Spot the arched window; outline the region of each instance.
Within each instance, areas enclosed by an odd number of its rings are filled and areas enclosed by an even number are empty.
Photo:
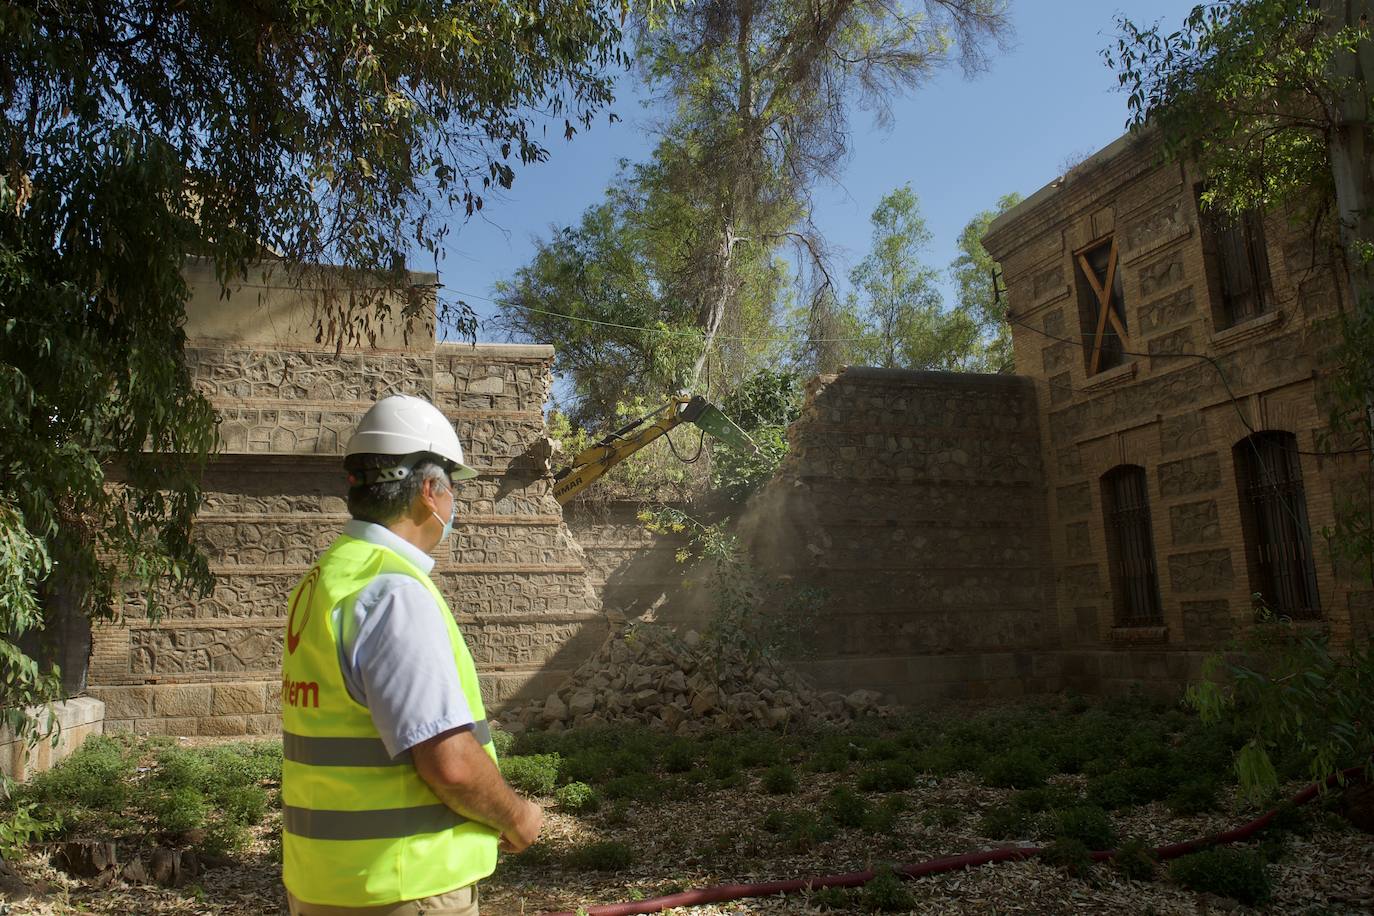
[[[1263,431],[1243,439],[1233,449],[1239,487],[1250,584],[1273,612],[1297,619],[1321,617],[1311,536],[1296,437],[1290,432]]]
[[[1102,477],[1101,484],[1112,589],[1117,625],[1128,627],[1159,626],[1163,624],[1147,491],[1145,470],[1140,466],[1124,465],[1113,469]]]

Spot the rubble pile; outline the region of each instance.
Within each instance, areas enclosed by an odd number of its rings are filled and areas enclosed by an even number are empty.
[[[894,710],[877,691],[857,690],[847,695],[812,690],[796,672],[730,647],[722,649],[690,630],[680,637],[665,627],[643,624],[609,639],[597,653],[583,663],[563,687],[542,700],[509,711],[501,717],[501,725],[514,733],[530,729],[554,731],[611,724],[639,724],[685,736],[740,727],[776,728],[843,723],[859,717],[892,715]]]

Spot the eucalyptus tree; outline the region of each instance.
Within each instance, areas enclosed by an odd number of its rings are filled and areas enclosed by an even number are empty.
[[[939,67],[957,58],[969,73],[985,66],[989,47],[1007,37],[1006,0],[928,0],[915,4],[892,0],[687,0],[664,10],[659,23],[641,17],[635,44],[642,72],[670,110],[661,130],[674,151],[664,178],[689,202],[696,220],[682,253],[682,275],[705,345],[694,369],[698,373],[724,321],[735,306],[742,249],[773,251],[788,241],[813,269],[812,302],[825,304],[832,279],[822,241],[810,221],[810,193],[820,180],[836,179],[851,143],[850,112],[856,107],[872,111],[880,124],[888,121],[896,94],[917,87]]]
[[[551,117],[565,135],[587,126],[612,97],[607,67],[622,62],[619,3],[582,0],[446,3],[433,0],[276,4],[202,0],[79,0],[57,3],[18,0],[0,7],[0,485],[0,701],[10,712],[57,689],[19,642],[42,626],[46,593],[63,590],[79,614],[105,614],[126,584],[207,590],[212,577],[189,532],[201,496],[196,473],[216,445],[214,412],[193,386],[184,357],[185,258],[207,256],[226,282],[262,256],[339,265],[346,281],[365,272],[370,286],[404,285],[407,259],[438,256],[451,212],[480,210],[490,189],[511,184],[517,166],[546,158],[540,132]],[[366,335],[378,317],[368,310],[342,315],[341,340]],[[472,330],[471,316],[458,308],[451,317],[460,330]]]
[[[1006,302],[997,289],[997,265],[981,243],[993,220],[1021,202],[1021,194],[1013,192],[999,198],[995,208],[978,212],[965,226],[958,237],[957,246],[960,252],[950,267],[950,275],[955,284],[959,307],[974,318],[978,325],[981,342],[981,353],[972,368],[989,372],[1012,372],[1014,365],[1010,330],[1006,313]]]
[[[871,250],[850,275],[862,304],[861,316],[867,327],[870,343],[861,349],[870,365],[888,368],[945,368],[941,295],[936,286],[938,273],[920,260],[932,237],[919,210],[918,198],[907,184],[884,196],[871,215],[873,233]]]

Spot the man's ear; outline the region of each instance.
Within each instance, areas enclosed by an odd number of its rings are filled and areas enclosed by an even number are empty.
[[[437,503],[438,485],[439,482],[437,478],[430,477],[425,479],[422,483],[421,495],[425,502],[427,507],[432,510],[434,508],[433,503]]]

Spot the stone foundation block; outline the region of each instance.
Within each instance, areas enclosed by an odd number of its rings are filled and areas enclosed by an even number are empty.
[[[196,734],[208,736],[231,736],[242,735],[246,733],[246,721],[244,716],[213,716],[199,719],[196,724]]]
[[[41,738],[34,744],[19,739],[8,727],[0,727],[0,773],[21,782],[34,775],[46,771],[76,750],[91,736],[103,734],[105,705],[93,697],[78,697],[54,703],[50,709],[36,706],[25,710],[26,717],[36,724]],[[51,738],[56,734],[56,744]]]
[[[90,694],[105,704],[105,716],[109,719],[131,719],[150,716],[152,714],[153,688],[148,686],[111,686],[109,687],[92,687]]]
[[[265,709],[265,685],[261,683],[247,683],[243,684],[221,684],[213,687],[212,713],[217,716],[225,715],[262,713]]]
[[[154,714],[171,719],[204,717],[212,714],[213,688],[207,685],[167,685],[158,687],[154,699]],[[182,734],[194,734],[193,730]]]
[[[280,716],[272,714],[264,715],[250,715],[244,717],[247,735],[280,735],[282,728]]]
[[[140,735],[163,735],[179,737],[192,736],[197,734],[197,722],[195,718],[183,717],[175,718],[151,718],[134,720],[133,732]]]

